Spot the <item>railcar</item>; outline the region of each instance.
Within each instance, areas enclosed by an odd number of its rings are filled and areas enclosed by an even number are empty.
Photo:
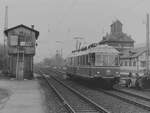
[[[94,44],[87,47],[85,47],[79,50],[72,51],[72,53],[68,56],[67,61],[67,69],[66,71],[67,77],[75,79],[78,79],[83,80],[90,83],[95,84],[98,86],[109,89],[113,87],[113,85],[117,83],[119,80],[120,73],[119,58],[119,52],[114,48],[110,46],[106,45],[99,45]]]

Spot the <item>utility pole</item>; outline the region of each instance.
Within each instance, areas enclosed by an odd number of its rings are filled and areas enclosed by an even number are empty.
[[[80,49],[81,45],[81,42],[78,40],[85,39],[82,37],[74,37],[74,38],[76,41],[76,50]]]
[[[63,42],[61,41],[56,41],[56,43],[61,44],[61,47],[59,51],[61,52],[59,52],[61,56],[62,58],[63,56],[63,50],[62,46]]]
[[[149,72],[149,14],[147,14],[146,17],[147,18],[146,25],[146,73],[148,76]]]
[[[5,9],[5,17],[4,30],[8,29],[8,6],[6,6]],[[4,34],[4,54],[5,56],[5,52],[6,44],[5,46],[6,42],[6,36]]]
[[[5,34],[4,35],[4,54],[3,52],[4,56],[4,66],[3,64],[4,71],[7,67],[7,55],[6,51],[7,47],[6,49],[7,42]],[[8,29],[8,6],[5,6],[5,20],[4,27],[4,31]]]

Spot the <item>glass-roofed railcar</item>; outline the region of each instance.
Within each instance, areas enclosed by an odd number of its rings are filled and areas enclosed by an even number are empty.
[[[72,53],[68,56],[67,61],[67,70],[66,72],[68,77],[74,78],[78,78],[82,80],[85,80],[91,83],[93,83],[103,87],[104,88],[108,88],[106,89],[112,88],[113,85],[116,84],[119,78],[120,73],[119,62],[119,52],[114,48],[110,46],[106,45],[95,45],[97,44],[86,47],[85,47],[79,50],[72,51]]]

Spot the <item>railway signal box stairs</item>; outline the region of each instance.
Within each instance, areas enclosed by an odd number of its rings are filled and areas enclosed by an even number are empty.
[[[25,79],[23,78],[32,79],[33,77],[33,58],[35,54],[36,44],[36,40],[38,39],[39,33],[39,32],[35,30],[33,25],[32,24],[31,28],[21,24],[15,27],[5,30],[4,32],[7,37],[8,57],[9,56],[8,62],[9,62],[8,66],[8,70],[9,70],[11,76],[15,77],[20,80]]]

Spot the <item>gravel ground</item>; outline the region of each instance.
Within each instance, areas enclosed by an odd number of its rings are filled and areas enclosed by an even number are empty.
[[[0,87],[0,100],[1,100],[5,98],[10,96],[11,95],[11,91],[10,91],[6,89],[1,89]]]
[[[86,87],[82,85],[77,84],[74,82],[66,80],[64,80],[62,81],[66,83],[70,86],[76,89],[84,94],[93,100],[97,103],[110,111],[112,112],[110,113],[149,113],[150,111],[142,110],[144,109],[138,108],[138,107],[128,103],[122,101],[118,99],[111,96],[105,94],[97,90],[95,90],[91,88]],[[58,78],[60,78],[59,76]]]
[[[82,113],[82,112],[84,113],[89,111],[90,112],[94,113],[98,113],[98,112],[95,108],[94,106],[87,102],[83,99],[77,95],[73,92],[69,90],[56,81],[52,79],[49,79],[52,84],[57,88],[60,93],[70,105],[77,113]]]
[[[0,89],[0,110],[3,109],[9,98],[12,92],[10,90],[4,89]]]
[[[41,86],[43,90],[43,95],[46,95],[44,96],[45,100],[44,98],[45,102],[45,106],[46,110],[45,113],[67,113],[65,110],[65,109],[60,101],[57,97],[55,93],[54,93],[52,89],[50,89],[46,82],[44,82],[46,81],[40,78],[38,79]]]
[[[120,89],[123,90],[137,94],[139,94],[150,98],[150,90],[139,90],[132,88],[128,88],[119,86],[115,86],[115,87]]]

